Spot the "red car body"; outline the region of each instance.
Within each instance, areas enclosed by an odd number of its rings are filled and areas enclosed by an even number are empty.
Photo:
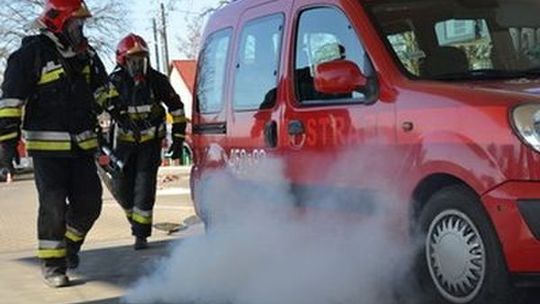
[[[508,271],[522,278],[540,274],[540,214],[524,215],[518,204],[540,205],[540,154],[517,135],[513,124],[512,109],[524,103],[540,104],[540,77],[466,78],[448,81],[418,77],[405,70],[382,35],[373,12],[365,7],[386,1],[360,1],[342,0],[248,1],[235,1],[213,15],[207,26],[203,41],[222,29],[230,29],[230,37],[222,94],[223,106],[215,111],[200,111],[201,71],[204,60],[199,60],[199,71],[194,101],[193,128],[194,165],[192,175],[192,188],[196,188],[202,173],[216,166],[242,166],[242,161],[256,159],[266,155],[278,156],[284,159],[287,177],[293,184],[351,188],[381,188],[380,180],[370,178],[376,174],[409,204],[405,208],[413,218],[424,206],[431,196],[444,186],[460,183],[476,193],[500,243]],[[301,106],[295,84],[295,44],[300,13],[314,7],[330,7],[345,14],[357,34],[374,69],[377,82],[377,98],[367,103],[343,103]],[[237,111],[233,105],[235,84],[242,28],[251,21],[272,14],[280,14],[283,19],[283,33],[277,77],[275,104],[271,108]],[[332,169],[336,158],[350,147],[361,147],[369,145],[370,149],[358,155],[374,158],[367,168],[365,161],[349,162],[346,176],[320,174]],[[341,75],[329,75],[327,79],[316,78],[319,87],[332,84]],[[219,161],[207,154],[213,145],[224,149]],[[194,201],[199,215],[204,218],[204,210],[195,194]],[[269,142],[267,136],[268,127],[275,133],[275,142]],[[350,67],[344,64],[338,71],[349,71]],[[363,83],[366,79],[359,77],[354,83]],[[346,88],[335,83],[334,88]],[[321,73],[327,75],[322,66]]]

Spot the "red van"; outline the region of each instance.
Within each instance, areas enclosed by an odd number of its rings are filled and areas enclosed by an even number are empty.
[[[527,0],[241,0],[232,3],[212,15],[206,28],[199,60],[193,111],[194,164],[192,174],[192,187],[196,190],[203,173],[216,166],[215,150],[221,151],[219,165],[238,168],[262,157],[277,156],[284,161],[287,177],[294,189],[325,189],[329,191],[392,190],[405,202],[411,224],[424,234],[418,273],[425,286],[437,299],[432,303],[509,303],[514,286],[529,286],[540,283],[540,95],[540,2]],[[347,177],[322,175],[344,151],[351,151]],[[193,192],[197,213],[207,221],[205,207]],[[343,209],[349,211],[361,200],[343,203]]]

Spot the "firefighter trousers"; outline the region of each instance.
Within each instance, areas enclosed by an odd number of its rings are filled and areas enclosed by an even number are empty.
[[[78,253],[86,235],[100,214],[102,205],[102,188],[93,157],[89,156],[79,156],[77,157],[33,157],[34,164],[35,180],[39,198],[38,227],[39,246],[38,256],[42,261],[43,270],[45,275],[53,273],[66,273],[66,255]]]
[[[4,142],[0,142],[0,170],[6,170],[8,171],[3,174],[8,173],[9,173],[13,175],[15,172],[14,165],[13,167],[13,162],[17,155],[16,154],[17,142],[10,142],[8,143]],[[4,172],[0,172],[1,175]]]
[[[153,208],[155,203],[156,195],[157,172],[161,161],[161,140],[153,140],[137,145],[120,143],[117,150],[122,159],[125,159],[125,166],[122,174],[113,179],[113,186],[119,202],[125,211],[128,219],[131,224],[132,235],[139,237],[147,237],[151,235],[152,226]]]

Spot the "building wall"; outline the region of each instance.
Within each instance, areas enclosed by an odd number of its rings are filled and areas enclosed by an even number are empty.
[[[184,105],[186,116],[191,119],[192,111],[192,94],[181,76],[177,70],[173,69],[170,76],[170,81],[172,86],[177,93],[180,97]]]

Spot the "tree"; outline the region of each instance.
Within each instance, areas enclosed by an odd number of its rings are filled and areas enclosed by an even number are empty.
[[[186,58],[191,59],[196,59],[198,54],[202,36],[203,24],[204,19],[199,16],[194,16],[196,17],[186,18],[187,28],[186,34],[184,38],[177,36],[178,42],[179,44],[178,49]]]
[[[214,7],[205,8],[200,14],[186,18],[187,28],[187,32],[184,38],[180,36],[176,36],[179,44],[178,48],[181,53],[189,59],[196,59],[199,51],[203,32],[204,25],[208,17],[213,13],[223,7],[232,2],[234,0],[220,0],[216,6]]]
[[[1,7],[0,14],[0,38],[0,74],[3,74],[6,60],[10,53],[17,49],[20,45],[21,40],[24,36],[38,32],[38,26],[36,19],[42,11],[44,0],[0,0]],[[125,18],[128,14],[125,1],[119,0],[103,0],[101,1],[93,1],[87,3],[93,16],[88,22],[86,29],[92,46],[100,53],[103,60],[112,63],[114,57],[113,52],[120,37],[127,27],[128,22]]]
[[[41,6],[41,1],[37,0],[20,0],[16,2],[12,2],[8,0],[1,0],[3,9],[0,12],[0,20],[3,20],[0,24],[0,45],[0,66],[4,63],[8,55],[19,46],[21,39],[27,32],[31,31],[33,26],[32,21],[38,13]]]

